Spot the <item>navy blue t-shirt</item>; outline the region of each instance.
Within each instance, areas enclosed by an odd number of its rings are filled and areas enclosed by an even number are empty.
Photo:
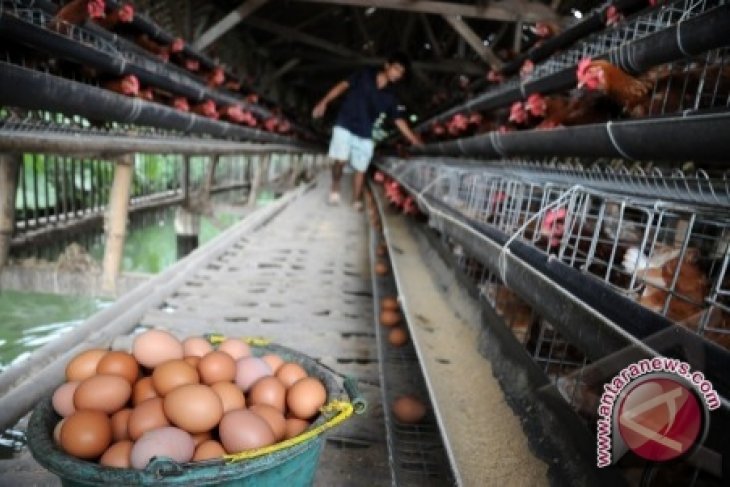
[[[338,115],[335,124],[344,128],[357,136],[370,139],[372,135],[373,125],[382,112],[392,118],[401,118],[403,110],[399,105],[395,94],[388,85],[382,89],[378,89],[376,82],[377,70],[373,68],[366,68],[352,75],[348,80],[349,86]]]

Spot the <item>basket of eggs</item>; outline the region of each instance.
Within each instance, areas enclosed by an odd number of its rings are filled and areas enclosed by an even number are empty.
[[[178,338],[165,330],[151,329],[135,336],[131,351],[87,350],[75,356],[66,366],[66,381],[34,408],[28,427],[28,446],[37,461],[60,478],[64,486],[156,485],[291,486],[312,485],[323,444],[323,433],[366,409],[353,378],[346,379],[341,387],[333,372],[300,352],[261,340],[246,340],[217,336]]]

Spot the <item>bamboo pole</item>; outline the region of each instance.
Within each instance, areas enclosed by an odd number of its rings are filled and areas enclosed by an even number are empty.
[[[128,214],[130,193],[134,164],[133,156],[129,154],[121,157],[116,163],[110,196],[109,208],[106,218],[106,243],[103,264],[102,291],[111,295],[116,295],[116,281],[120,271],[123,254]]]
[[[267,153],[261,156],[258,156],[253,167],[253,179],[249,195],[248,206],[255,206],[256,202],[261,186],[268,182],[269,163],[271,155]]]
[[[19,154],[4,154],[0,154],[0,271],[8,260],[11,241],[14,232],[15,224],[15,204],[21,158]]]

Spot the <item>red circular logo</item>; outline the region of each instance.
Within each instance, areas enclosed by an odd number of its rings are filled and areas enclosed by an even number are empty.
[[[616,418],[620,434],[628,447],[639,456],[652,461],[666,461],[677,457],[686,452],[694,446],[702,428],[702,411],[696,395],[686,386],[677,380],[665,377],[651,377],[636,384],[627,391],[619,406]]]

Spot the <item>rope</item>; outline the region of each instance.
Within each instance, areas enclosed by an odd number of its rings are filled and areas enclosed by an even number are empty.
[[[273,445],[244,451],[233,454],[228,454],[223,456],[224,460],[229,463],[237,462],[254,458],[275,452],[304,443],[318,436],[324,432],[342,423],[352,415],[354,410],[352,403],[342,400],[334,400],[319,409],[324,414],[337,413],[324,423],[301,434],[295,437]]]

